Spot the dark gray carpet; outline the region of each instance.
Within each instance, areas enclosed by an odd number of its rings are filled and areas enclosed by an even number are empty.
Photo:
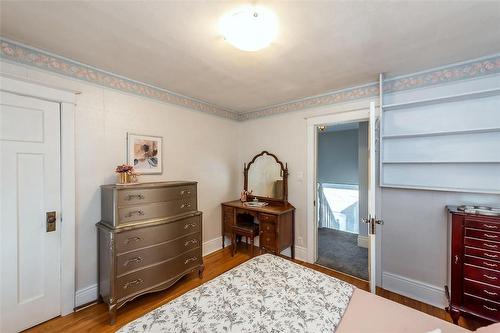
[[[350,233],[328,228],[318,228],[318,258],[317,263],[341,272],[366,280],[368,280],[368,248],[357,247],[357,234]]]

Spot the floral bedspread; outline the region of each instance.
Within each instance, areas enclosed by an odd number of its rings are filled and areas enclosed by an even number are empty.
[[[150,332],[319,332],[334,332],[340,321],[354,291],[354,287],[347,283],[273,255],[266,254],[254,258],[156,309],[121,328],[118,332],[123,333]]]

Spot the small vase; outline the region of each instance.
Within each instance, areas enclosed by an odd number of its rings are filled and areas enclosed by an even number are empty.
[[[118,182],[120,184],[127,184],[129,182],[129,178],[127,173],[126,172],[122,172],[117,174]]]

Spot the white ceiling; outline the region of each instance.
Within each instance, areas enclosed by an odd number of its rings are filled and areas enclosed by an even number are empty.
[[[500,52],[500,1],[488,2],[469,1],[465,2],[432,1],[428,2],[372,2],[294,2],[258,1],[274,10],[280,19],[280,33],[277,40],[268,48],[254,53],[243,52],[233,48],[218,35],[217,26],[219,17],[242,2],[187,1],[151,2],[127,2],[123,1],[101,2],[2,2],[0,34],[4,37],[55,53],[102,69],[239,112],[245,112],[288,101],[374,81],[380,71],[395,76]]]

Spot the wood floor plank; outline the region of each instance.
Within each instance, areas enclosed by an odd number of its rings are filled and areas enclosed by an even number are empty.
[[[109,319],[106,305],[102,303],[91,305],[69,315],[55,318],[25,331],[32,333],[47,332],[56,333],[87,332],[100,332],[105,333],[114,332],[127,323],[134,320],[207,281],[212,279],[249,259],[248,249],[243,247],[237,251],[236,255],[232,258],[229,247],[204,257],[205,269],[203,278],[199,279],[197,273],[193,273],[184,277],[172,287],[164,291],[154,293],[137,298],[118,310],[116,325],[109,325]],[[381,296],[450,322],[450,316],[443,310],[377,287],[377,294]],[[363,290],[369,290],[368,282],[320,266],[303,262],[298,260],[293,261],[297,263],[335,277],[350,283]],[[482,324],[470,319],[461,319],[459,325],[470,329],[474,329]]]

